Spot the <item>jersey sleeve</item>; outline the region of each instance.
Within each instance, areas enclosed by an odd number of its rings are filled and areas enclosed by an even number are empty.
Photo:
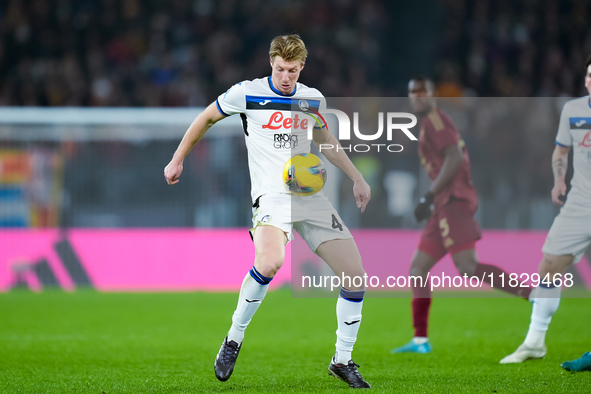
[[[458,144],[460,140],[459,134],[453,125],[450,119],[445,116],[440,116],[439,111],[434,111],[428,116],[428,120],[425,125],[425,130],[435,151],[440,152],[447,147]]]
[[[325,97],[320,94],[320,92],[318,92],[319,97],[315,98],[318,102],[318,113],[320,114],[325,113],[326,108],[327,110],[327,105]],[[318,121],[315,120],[317,119],[313,119],[315,125],[314,128],[317,129],[322,129],[326,127],[325,120],[326,122],[326,118],[322,119],[318,119]]]
[[[244,90],[244,84],[248,81],[244,81],[230,87],[226,92],[222,94],[217,98],[216,103],[218,109],[222,115],[226,116],[230,116],[239,113],[245,112],[246,108],[246,100]]]
[[[556,144],[565,147],[572,147],[572,136],[570,132],[570,121],[568,113],[568,107],[569,103],[567,102],[563,107],[560,118],[558,130],[557,135],[555,141]]]

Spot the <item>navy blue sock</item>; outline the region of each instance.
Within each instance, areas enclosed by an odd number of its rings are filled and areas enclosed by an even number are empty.
[[[251,270],[250,269],[250,274],[253,278],[257,282],[262,285],[268,285],[271,281],[274,278],[270,277],[266,277],[259,273],[254,266],[253,266]]]

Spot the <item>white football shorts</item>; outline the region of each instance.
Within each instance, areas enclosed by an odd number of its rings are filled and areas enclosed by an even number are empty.
[[[253,207],[253,226],[250,231],[252,235],[257,227],[263,225],[275,226],[285,232],[289,241],[293,240],[293,229],[297,231],[307,243],[311,250],[315,252],[319,245],[324,242],[335,239],[348,239],[353,238],[349,230],[340,217],[338,213],[326,196],[321,192],[311,196],[302,197],[286,193],[271,193],[263,195],[258,199],[258,207]]]
[[[581,210],[568,205],[568,201],[555,218],[546,238],[546,240],[542,248],[542,252],[559,256],[571,254],[575,256],[574,263],[578,263],[591,243],[591,212],[585,214]]]

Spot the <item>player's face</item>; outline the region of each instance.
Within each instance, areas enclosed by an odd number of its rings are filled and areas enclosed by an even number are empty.
[[[591,66],[590,64],[587,68],[585,78],[585,86],[587,89],[590,95],[591,95]]]
[[[305,65],[301,61],[297,60],[293,61],[286,61],[277,55],[274,59],[271,59],[272,75],[272,81],[275,88],[285,94],[291,94],[295,88],[297,82],[301,71]]]
[[[413,111],[422,114],[429,112],[431,110],[433,103],[433,93],[428,85],[426,81],[410,80],[408,87],[408,94]]]

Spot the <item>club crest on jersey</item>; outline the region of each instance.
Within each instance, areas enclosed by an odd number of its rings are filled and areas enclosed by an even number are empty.
[[[300,109],[304,112],[307,112],[310,108],[309,104],[307,100],[299,100],[298,105]]]

